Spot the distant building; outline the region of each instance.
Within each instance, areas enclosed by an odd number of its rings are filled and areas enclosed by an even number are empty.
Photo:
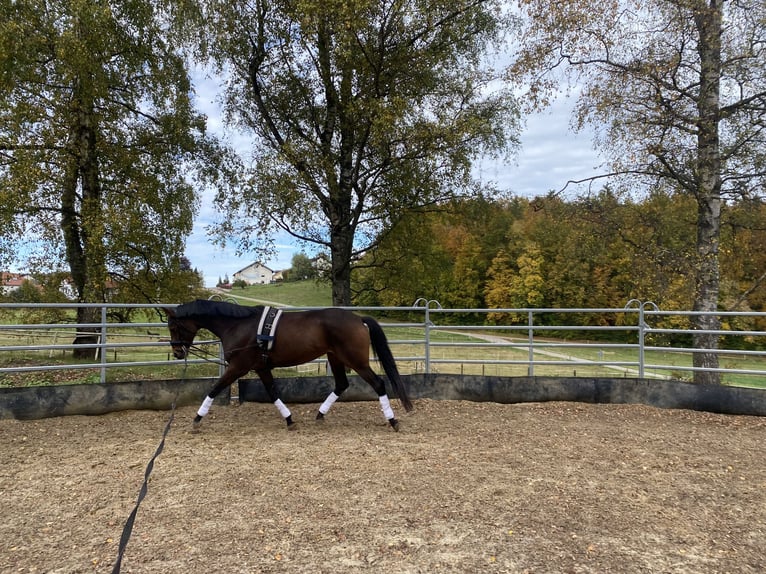
[[[28,275],[19,273],[4,272],[0,272],[0,295],[7,295],[19,289],[25,281],[31,279]]]
[[[232,284],[240,279],[249,285],[262,284],[268,284],[274,281],[275,279],[276,272],[262,264],[257,262],[255,262],[233,274]]]
[[[68,300],[73,301],[77,300],[77,290],[75,285],[70,277],[64,277],[59,284],[59,292],[63,294]],[[107,301],[111,301],[113,295],[119,291],[119,287],[118,283],[111,279],[107,279],[106,283],[103,286],[103,294]]]
[[[328,276],[332,268],[332,264],[330,258],[326,253],[320,253],[312,259],[312,263],[317,272],[320,277]]]

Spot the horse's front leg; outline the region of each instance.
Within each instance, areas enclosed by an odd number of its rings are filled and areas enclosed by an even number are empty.
[[[290,410],[283,402],[280,397],[277,389],[274,383],[274,379],[270,369],[264,369],[256,371],[264,386],[271,400],[278,410],[284,419],[289,430],[292,430],[296,428],[295,423],[292,419]]]
[[[201,405],[193,422],[193,427],[192,432],[199,432],[200,427],[203,417],[207,415],[212,404],[215,398],[223,390],[231,385],[235,381],[247,373],[247,369],[243,372],[241,368],[232,367],[230,364],[225,371],[208,394]]]

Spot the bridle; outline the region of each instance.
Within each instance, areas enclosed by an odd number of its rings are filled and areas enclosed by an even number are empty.
[[[168,317],[167,321],[169,329],[180,338],[184,334],[191,335],[190,339],[186,341],[182,339],[176,340],[171,340],[169,343],[172,347],[179,346],[183,347],[188,354],[193,345],[194,333],[183,325],[174,317]]]
[[[167,321],[168,326],[171,331],[171,334],[175,333],[180,339],[173,339],[168,343],[173,347],[180,346],[184,348],[186,354],[185,359],[187,359],[191,356],[195,356],[205,361],[217,364],[226,364],[216,359],[211,359],[211,357],[217,357],[217,354],[208,351],[194,344],[194,339],[196,333],[184,326],[176,317],[168,316]],[[184,334],[189,335],[189,341],[181,339]]]

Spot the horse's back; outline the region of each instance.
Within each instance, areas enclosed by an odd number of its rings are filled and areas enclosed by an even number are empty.
[[[306,362],[328,353],[345,354],[351,350],[368,352],[370,341],[368,331],[361,317],[350,311],[339,308],[327,308],[315,310],[288,312],[282,314],[277,330],[273,357],[276,362]]]
[[[283,319],[288,319],[294,328],[310,330],[313,335],[317,335],[316,330],[321,331],[329,336],[348,336],[354,332],[361,333],[367,331],[361,317],[350,311],[336,307],[320,309],[297,312],[287,312],[282,315]]]

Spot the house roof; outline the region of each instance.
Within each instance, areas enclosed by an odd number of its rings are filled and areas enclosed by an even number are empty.
[[[0,286],[16,287],[20,287],[27,278],[27,276],[23,274],[18,273],[4,272],[0,272]]]
[[[259,266],[265,269],[270,272],[274,273],[274,271],[267,266],[259,262],[254,262],[240,270],[235,272],[235,275],[243,272],[249,269],[254,267]]]

